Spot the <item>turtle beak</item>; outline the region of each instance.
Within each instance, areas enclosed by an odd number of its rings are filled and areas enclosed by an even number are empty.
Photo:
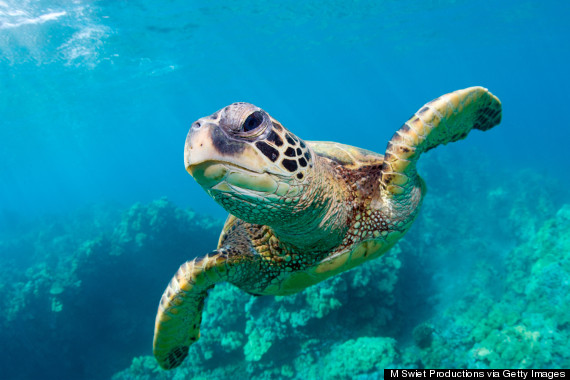
[[[211,125],[201,119],[193,123],[187,136],[184,151],[184,161],[187,172],[202,186],[206,188],[210,188],[214,186],[224,179],[227,173],[226,166],[216,161],[212,153],[216,151],[212,145],[211,132]]]
[[[219,125],[212,123],[208,120],[203,118],[193,123],[187,136],[184,151],[184,162],[186,170],[201,184],[201,179],[198,174],[203,172],[197,168],[204,168],[206,163],[215,164],[223,163],[239,167],[252,172],[263,173],[265,168],[264,158],[252,145],[231,137],[224,132]],[[202,171],[207,175],[208,171]],[[215,176],[218,177],[219,173]]]
[[[201,119],[192,124],[192,125],[186,139],[184,151],[184,161],[186,170],[193,176],[192,169],[196,164],[207,160],[209,158],[204,156],[212,151],[210,134],[209,129],[205,122]]]
[[[273,193],[277,188],[277,183],[269,174],[247,169],[243,164],[242,160],[253,165],[259,158],[255,150],[244,143],[242,151],[236,154],[220,152],[220,147],[216,147],[213,142],[212,133],[216,133],[215,128],[220,128],[216,125],[204,123],[203,125],[200,120],[193,124],[187,137],[186,141],[184,158],[186,170],[203,188],[224,191],[230,191],[228,184],[245,189]]]
[[[228,167],[222,163],[211,161],[203,162],[197,165],[193,165],[187,169],[196,181],[204,188],[209,189],[217,185],[225,179],[228,173]]]

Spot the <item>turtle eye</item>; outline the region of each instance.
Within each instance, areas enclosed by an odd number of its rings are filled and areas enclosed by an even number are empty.
[[[242,125],[242,131],[244,132],[248,132],[258,128],[263,122],[263,116],[262,112],[258,111],[254,112],[248,116]]]

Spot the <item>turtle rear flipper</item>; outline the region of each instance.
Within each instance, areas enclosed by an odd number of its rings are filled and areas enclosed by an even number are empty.
[[[189,347],[199,339],[200,333],[200,326],[204,302],[209,290],[218,282],[224,281],[228,270],[228,266],[225,254],[215,251],[205,256],[189,261],[182,265],[167,287],[161,299],[156,317],[153,348],[154,356],[162,368],[171,369],[180,365],[188,353]]]
[[[483,87],[471,87],[444,95],[428,103],[421,108],[394,134],[387,147],[381,171],[381,185],[387,197],[392,198],[406,197],[411,193],[411,187],[422,186],[416,172],[416,162],[421,154],[441,144],[445,144],[465,138],[472,129],[477,129],[485,131],[500,123],[501,119],[501,101]]]

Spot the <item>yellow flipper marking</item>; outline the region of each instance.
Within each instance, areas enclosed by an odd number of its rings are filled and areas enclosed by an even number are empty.
[[[153,353],[160,366],[165,369],[169,369],[179,366],[188,353],[189,347],[200,338],[200,327],[205,297],[214,284],[222,280],[223,274],[227,271],[225,258],[222,254],[217,253],[187,262],[181,266],[169,284],[161,299],[156,317],[153,347]]]
[[[465,138],[472,129],[477,129],[485,131],[500,123],[502,109],[500,100],[483,87],[471,87],[447,94],[426,104],[396,132],[388,144],[382,169],[381,184],[384,194],[388,198],[397,198],[401,195],[406,196],[412,194],[411,187],[420,187],[420,180],[416,172],[416,162],[421,154],[437,146]]]

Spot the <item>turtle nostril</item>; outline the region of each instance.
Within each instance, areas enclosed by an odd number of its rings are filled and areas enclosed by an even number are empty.
[[[193,129],[199,129],[201,127],[201,123],[197,121],[193,123],[191,127]]]

